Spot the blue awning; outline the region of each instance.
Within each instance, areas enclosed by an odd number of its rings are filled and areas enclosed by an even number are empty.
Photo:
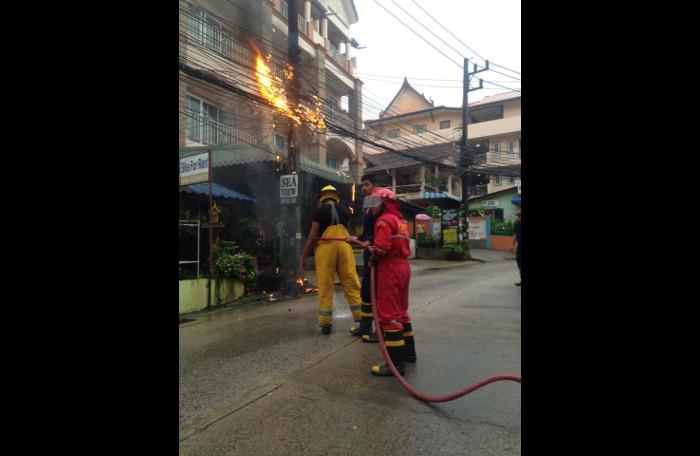
[[[217,183],[212,183],[212,192],[214,197],[230,198],[245,201],[255,202],[256,200],[253,198],[235,191]],[[182,189],[185,193],[192,194],[196,194],[208,196],[209,195],[208,188],[209,183],[198,183],[183,187]]]
[[[512,201],[511,199],[512,204],[517,206],[521,205],[521,196],[519,195],[515,195],[517,196],[513,196]]]

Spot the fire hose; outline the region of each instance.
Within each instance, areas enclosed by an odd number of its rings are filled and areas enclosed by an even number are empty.
[[[402,375],[398,372],[391,359],[386,348],[384,338],[379,323],[379,319],[376,306],[376,271],[373,263],[371,266],[371,302],[375,328],[381,350],[386,363],[393,375],[401,385],[405,389],[414,397],[425,402],[447,402],[459,398],[493,382],[502,381],[513,381],[521,383],[521,377],[512,375],[494,375],[448,395],[440,396],[430,396],[418,391],[404,379]],[[348,241],[344,238],[325,238],[319,237],[317,241]],[[357,240],[352,240],[351,242],[367,248],[364,244]]]

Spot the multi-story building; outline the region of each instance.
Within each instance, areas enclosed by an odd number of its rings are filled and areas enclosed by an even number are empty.
[[[255,160],[278,160],[285,163],[289,129],[293,121],[280,110],[275,111],[248,97],[261,95],[258,56],[262,57],[262,63],[270,69],[269,77],[273,86],[289,88],[287,73],[298,80],[300,102],[312,108],[317,104],[327,121],[351,131],[361,131],[361,81],[355,77],[356,58],[352,56],[352,48],[359,46],[351,36],[350,25],[357,22],[358,16],[352,0],[296,0],[297,17],[289,18],[289,2],[282,0],[180,0],[180,146],[186,149],[201,146],[218,146],[213,163],[246,163]],[[301,169],[339,181],[357,180],[361,171],[362,146],[359,141],[327,133],[318,135],[304,123],[297,128],[296,142]],[[287,48],[288,26],[290,19],[298,24],[300,56],[297,68],[290,68]],[[348,169],[351,176],[344,176],[340,169]]]
[[[361,131],[362,83],[355,75],[356,60],[351,50],[359,44],[351,37],[350,26],[359,21],[353,0],[179,0],[179,71],[179,144],[181,157],[211,151],[213,182],[248,197],[255,202],[241,209],[232,204],[222,212],[229,217],[221,239],[236,241],[237,217],[250,219],[260,234],[266,253],[257,258],[259,266],[296,268],[293,258],[301,251],[302,234],[308,233],[320,188],[330,183],[335,184],[347,202],[355,196],[351,182],[359,182],[362,165],[362,144],[348,134],[341,136],[325,130],[321,120],[352,132]],[[298,26],[298,55],[289,57],[290,23]],[[281,198],[281,182],[297,185],[296,196]],[[294,140],[296,160],[289,158],[289,138]],[[297,178],[281,180],[281,175],[297,173]]]
[[[364,173],[379,175],[381,180],[394,188],[398,194],[411,201],[428,203],[431,199],[462,201],[462,191],[458,168],[462,130],[462,108],[437,106],[416,90],[405,79],[397,94],[377,119],[365,121],[365,136],[380,144],[399,150],[404,153],[384,152],[377,147],[366,146],[365,162],[367,166]],[[519,172],[521,144],[520,138],[521,104],[519,92],[509,92],[488,97],[469,104],[468,144],[474,153],[474,169],[481,172],[481,176],[474,173],[473,180],[477,185],[470,186],[470,194],[479,195],[501,190],[515,184]]]

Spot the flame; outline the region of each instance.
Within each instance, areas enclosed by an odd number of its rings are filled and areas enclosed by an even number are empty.
[[[258,53],[256,60],[256,75],[260,94],[273,106],[281,113],[294,120],[299,125],[301,122],[300,118],[290,109],[283,86],[283,81],[278,77],[272,74],[270,67],[265,63],[265,59]]]
[[[304,121],[315,129],[321,130],[325,130],[326,126],[323,115],[321,111],[321,101],[316,95],[312,96],[314,107],[310,108],[301,104],[295,107],[290,106],[284,86],[284,81],[279,77],[273,74],[266,61],[271,61],[271,54],[264,57],[256,50],[257,54],[256,61],[256,76],[260,95],[264,98],[280,113],[293,120],[296,124],[300,125]],[[287,80],[292,80],[294,77],[294,69],[291,64],[282,70]]]
[[[280,269],[278,265],[275,269],[275,274],[278,274]]]
[[[295,281],[298,286],[302,287],[304,285],[304,281],[302,279],[298,279]]]

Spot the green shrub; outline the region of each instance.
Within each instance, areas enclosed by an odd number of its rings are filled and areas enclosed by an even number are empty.
[[[508,236],[513,236],[513,222],[494,221],[491,225],[491,234],[497,235]]]
[[[219,241],[219,247],[214,250],[213,255],[214,262],[217,268],[218,274],[221,277],[237,279],[247,284],[253,281],[256,276],[255,265],[253,257],[241,251],[238,245],[232,241]]]
[[[427,248],[433,248],[439,245],[439,237],[431,236],[425,234],[421,234],[417,236],[416,244],[418,247]]]
[[[443,246],[443,250],[447,252],[447,260],[464,260],[467,256],[469,252],[469,245],[468,240],[463,240],[456,244],[450,244]]]

